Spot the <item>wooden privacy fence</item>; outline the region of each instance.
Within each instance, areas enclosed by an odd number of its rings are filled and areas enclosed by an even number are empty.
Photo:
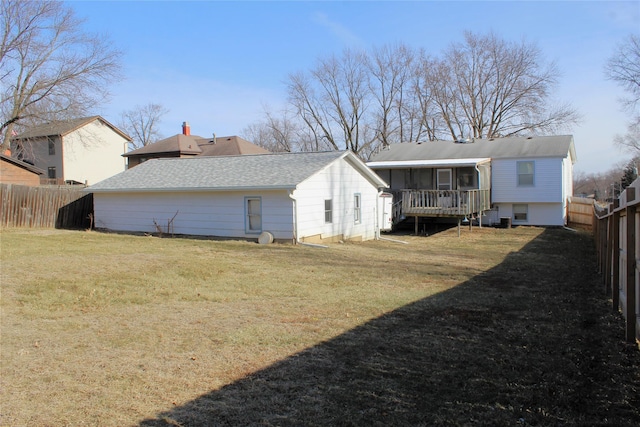
[[[93,210],[93,201],[92,194],[84,194],[81,187],[35,187],[10,184],[0,184],[1,215],[0,222],[0,227],[49,228],[91,228],[90,214]]]
[[[640,225],[640,192],[636,185],[640,185],[640,180],[636,180],[629,188],[625,189],[619,198],[604,208],[596,208],[594,224],[594,235],[597,249],[599,270],[603,275],[605,293],[611,297],[613,310],[622,312],[625,319],[625,337],[628,342],[636,342],[640,337],[640,318],[637,311],[640,306],[640,284],[639,265],[640,246],[637,231]]]
[[[567,206],[567,211],[568,225],[571,227],[578,227],[578,228],[591,230],[593,229],[594,215],[594,199],[588,198],[570,197]]]

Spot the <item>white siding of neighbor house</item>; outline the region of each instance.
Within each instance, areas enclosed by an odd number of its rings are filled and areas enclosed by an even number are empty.
[[[530,203],[534,202],[555,203],[563,203],[564,192],[563,187],[563,163],[561,158],[528,158],[524,159],[492,159],[492,203]],[[517,161],[534,161],[534,186],[517,186]]]
[[[348,239],[361,238],[365,240],[376,238],[376,210],[378,191],[376,187],[343,159],[339,161],[334,162],[326,168],[300,184],[292,196],[296,199],[297,215],[298,238],[303,241],[306,237],[319,236],[323,239],[327,239],[338,236]],[[333,223],[325,223],[324,201],[331,198],[333,202]],[[357,192],[361,195],[361,223],[355,224],[354,196]]]
[[[499,203],[494,205],[494,209],[497,209],[496,218],[511,217],[513,225],[549,226],[565,226],[565,210],[562,203],[516,203],[519,204],[526,204],[528,208],[528,220],[525,222],[517,222],[513,220],[513,204],[507,203]]]
[[[175,215],[173,222],[173,233],[178,234],[243,238],[258,238],[259,232],[247,233],[245,229],[245,201],[247,197],[257,197],[261,198],[262,230],[271,232],[275,239],[293,239],[293,211],[292,202],[286,191],[215,192],[183,192],[115,193],[94,193],[95,227],[116,231],[157,233],[154,220],[166,231],[168,222]]]
[[[571,158],[563,158],[492,159],[492,201],[499,210],[499,217],[513,217],[513,204],[526,204],[528,208],[528,220],[524,222],[512,222],[516,224],[546,226],[564,226],[566,221],[566,208],[567,198],[572,192],[572,184],[571,180],[572,168]],[[517,186],[517,161],[534,161],[534,186]]]
[[[64,168],[64,177],[59,170],[59,176],[67,180],[72,180],[91,185],[125,170],[125,162],[122,155],[125,151],[126,139],[114,131],[107,125],[98,120],[94,120],[81,128],[63,137],[64,146],[62,151]]]

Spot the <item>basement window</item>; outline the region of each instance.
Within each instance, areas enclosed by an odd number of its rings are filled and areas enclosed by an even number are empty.
[[[521,223],[523,222],[527,222],[528,220],[528,205],[526,204],[514,204],[513,207],[513,219],[514,223],[517,222]]]

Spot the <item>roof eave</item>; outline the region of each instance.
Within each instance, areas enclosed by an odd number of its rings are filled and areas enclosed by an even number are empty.
[[[449,159],[427,160],[416,160],[394,161],[387,161],[369,162],[365,165],[372,169],[386,169],[414,167],[455,167],[474,166],[490,162],[491,158],[470,158],[468,159]]]
[[[289,191],[298,188],[294,185],[279,185],[275,186],[243,186],[221,187],[185,187],[163,188],[117,188],[93,189],[89,186],[83,190],[88,193],[142,193],[149,192],[156,193],[179,192],[220,192],[243,191],[260,191],[283,190]]]

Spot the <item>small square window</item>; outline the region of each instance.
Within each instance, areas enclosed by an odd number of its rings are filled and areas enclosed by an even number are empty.
[[[332,223],[332,200],[330,199],[326,199],[324,204],[325,206],[325,223]]]
[[[524,204],[514,204],[513,207],[513,218],[514,222],[527,222],[528,220],[528,205]]]

